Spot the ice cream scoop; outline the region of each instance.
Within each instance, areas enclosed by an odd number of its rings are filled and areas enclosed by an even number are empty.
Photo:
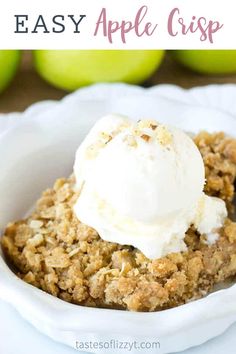
[[[202,233],[212,236],[222,224],[227,214],[224,202],[216,198],[210,198],[203,193],[205,179],[204,164],[200,153],[193,141],[188,135],[176,128],[165,126],[153,120],[141,120],[136,122],[125,117],[116,115],[110,115],[103,118],[94,126],[77,151],[74,169],[77,187],[80,193],[74,209],[79,220],[97,230],[102,239],[124,245],[131,245],[139,249],[149,258],[160,258],[169,253],[183,251],[187,248],[184,241],[185,233],[192,224]]]

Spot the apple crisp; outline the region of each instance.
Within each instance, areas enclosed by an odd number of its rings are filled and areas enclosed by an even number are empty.
[[[67,179],[58,179],[52,188],[46,190],[38,201],[34,212],[26,219],[8,224],[1,242],[6,257],[13,266],[18,276],[25,281],[51,294],[71,303],[89,306],[132,310],[133,311],[155,311],[174,307],[204,296],[212,290],[213,286],[228,279],[236,274],[236,224],[228,218],[221,230],[219,239],[212,245],[207,244],[204,235],[200,235],[194,228],[190,228],[186,234],[185,239],[188,249],[185,253],[173,253],[163,258],[154,260],[147,259],[140,251],[132,247],[103,241],[95,230],[81,223],[73,213],[73,206],[77,199],[78,195],[75,188],[75,181],[73,176]],[[234,186],[236,175],[236,140],[228,137],[221,133],[211,134],[203,132],[195,136],[195,141],[203,157],[206,173],[206,180],[205,191],[208,195],[218,197],[226,201],[228,208],[231,212],[233,208]]]

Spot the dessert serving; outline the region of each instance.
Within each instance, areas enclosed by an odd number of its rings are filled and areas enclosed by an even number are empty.
[[[140,311],[156,311],[177,306],[206,295],[218,284],[236,275],[236,223],[232,222],[234,189],[236,174],[236,141],[222,133],[209,134],[204,131],[193,137],[175,128],[163,125],[153,120],[140,119],[137,123],[123,116],[109,115],[98,121],[77,150],[73,174],[68,178],[58,179],[52,188],[45,191],[39,199],[33,212],[25,219],[10,223],[7,227],[1,241],[5,255],[17,275],[25,281],[45,291],[66,301],[81,305]]]

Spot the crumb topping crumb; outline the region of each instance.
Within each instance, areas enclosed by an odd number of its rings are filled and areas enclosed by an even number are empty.
[[[146,134],[142,134],[141,137],[144,141],[148,142],[149,141],[151,137],[150,136]]]
[[[157,139],[160,144],[164,146],[169,145],[173,142],[172,141],[173,138],[171,133],[165,126],[159,125],[156,130],[155,132],[156,132]]]

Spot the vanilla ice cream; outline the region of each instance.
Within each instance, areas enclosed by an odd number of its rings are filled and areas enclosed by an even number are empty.
[[[206,235],[206,242],[212,243],[218,238],[218,231],[227,215],[225,204],[222,200],[206,196],[203,191],[205,181],[204,164],[198,148],[187,134],[175,128],[165,126],[153,120],[142,120],[135,122],[125,117],[117,115],[108,115],[97,122],[78,149],[76,155],[74,170],[79,196],[74,208],[76,214],[79,220],[97,230],[102,239],[124,245],[131,245],[139,249],[149,258],[159,258],[173,252],[179,252],[187,249],[184,241],[185,233],[192,224],[199,232]]]

